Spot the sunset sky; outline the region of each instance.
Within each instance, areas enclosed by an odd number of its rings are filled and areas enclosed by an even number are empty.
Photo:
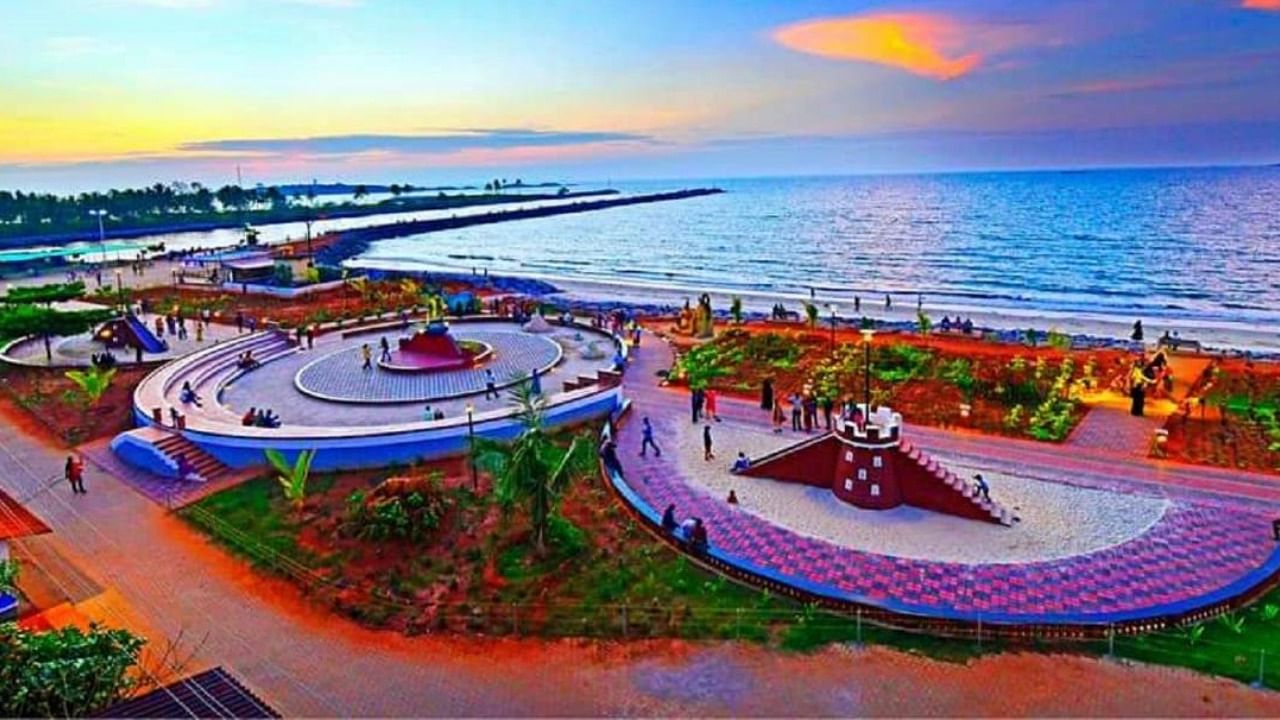
[[[310,180],[447,182],[497,176],[549,179],[660,178],[1017,168],[1280,162],[1280,0],[933,0],[751,2],[747,0],[491,0],[41,0],[4,2],[0,10],[0,187],[69,190],[182,179],[218,184],[233,181],[239,164],[248,183]]]

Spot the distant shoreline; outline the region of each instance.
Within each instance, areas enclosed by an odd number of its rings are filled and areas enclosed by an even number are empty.
[[[192,217],[190,222],[176,222],[169,218],[163,224],[108,228],[103,235],[104,240],[129,240],[154,235],[182,232],[203,232],[241,227],[246,224],[265,225],[301,222],[311,219],[326,220],[398,213],[456,209],[478,206],[618,195],[619,191],[611,189],[565,193],[525,194],[456,195],[441,197],[402,198],[364,206],[349,206],[326,209],[320,208],[291,207],[281,210],[262,210],[243,213],[218,213],[213,221],[204,216]],[[100,239],[96,227],[70,232],[0,237],[0,249],[13,250],[35,247],[59,246],[80,242],[95,242]]]

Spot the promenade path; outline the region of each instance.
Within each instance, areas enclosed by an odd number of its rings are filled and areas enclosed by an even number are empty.
[[[942,663],[883,650],[831,649],[815,655],[780,654],[749,646],[670,643],[626,645],[417,637],[365,630],[310,605],[287,584],[256,573],[109,474],[91,465],[86,480],[89,495],[73,496],[57,481],[65,454],[11,422],[12,430],[0,435],[0,486],[26,503],[55,530],[34,560],[56,578],[71,574],[46,558],[74,563],[77,580],[68,593],[80,612],[111,624],[135,627],[158,645],[176,638],[193,657],[188,672],[222,664],[287,716],[522,715],[918,715],[1056,714],[1117,715],[1234,714],[1280,716],[1280,696],[1252,691],[1238,684],[1160,668],[1132,668],[1084,658],[1008,654],[965,665]],[[656,389],[651,372],[664,360],[649,337],[628,382],[641,404],[660,403],[676,412],[687,405],[678,393]],[[750,412],[750,403],[723,402],[735,412]],[[991,692],[991,677],[1001,677],[1000,692]]]

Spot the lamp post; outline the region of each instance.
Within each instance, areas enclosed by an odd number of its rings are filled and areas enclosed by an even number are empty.
[[[119,269],[115,269],[115,275],[119,301],[121,310],[123,311],[125,307],[124,293],[123,288],[123,272]]]
[[[831,326],[830,341],[830,350],[833,355],[835,351],[836,341],[836,331],[838,307],[833,304],[827,304],[827,307],[830,313],[830,322]]]
[[[469,446],[469,461],[470,471],[473,487],[473,492],[478,492],[478,482],[474,448],[474,424],[473,420],[474,406],[469,402],[465,407],[468,426]]]
[[[872,341],[875,331],[869,328],[865,328],[860,331],[863,337],[864,353],[864,391],[865,413],[868,417],[871,411],[871,376],[870,369],[871,359],[870,352]]]
[[[99,241],[102,265],[107,261],[105,245],[104,217],[108,212],[104,209],[89,210],[89,214],[93,215],[97,217],[99,232]]]

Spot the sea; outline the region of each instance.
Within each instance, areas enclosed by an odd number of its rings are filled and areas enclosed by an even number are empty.
[[[812,296],[845,302],[881,303],[887,293],[898,303],[925,301],[930,308],[980,311],[1048,311],[1117,318],[1156,318],[1193,323],[1280,324],[1280,167],[1158,169],[616,182],[610,184],[628,194],[716,185],[725,194],[439,232],[377,242],[352,264],[377,268],[476,271],[567,281],[591,281],[692,292],[712,291],[793,298]]]

